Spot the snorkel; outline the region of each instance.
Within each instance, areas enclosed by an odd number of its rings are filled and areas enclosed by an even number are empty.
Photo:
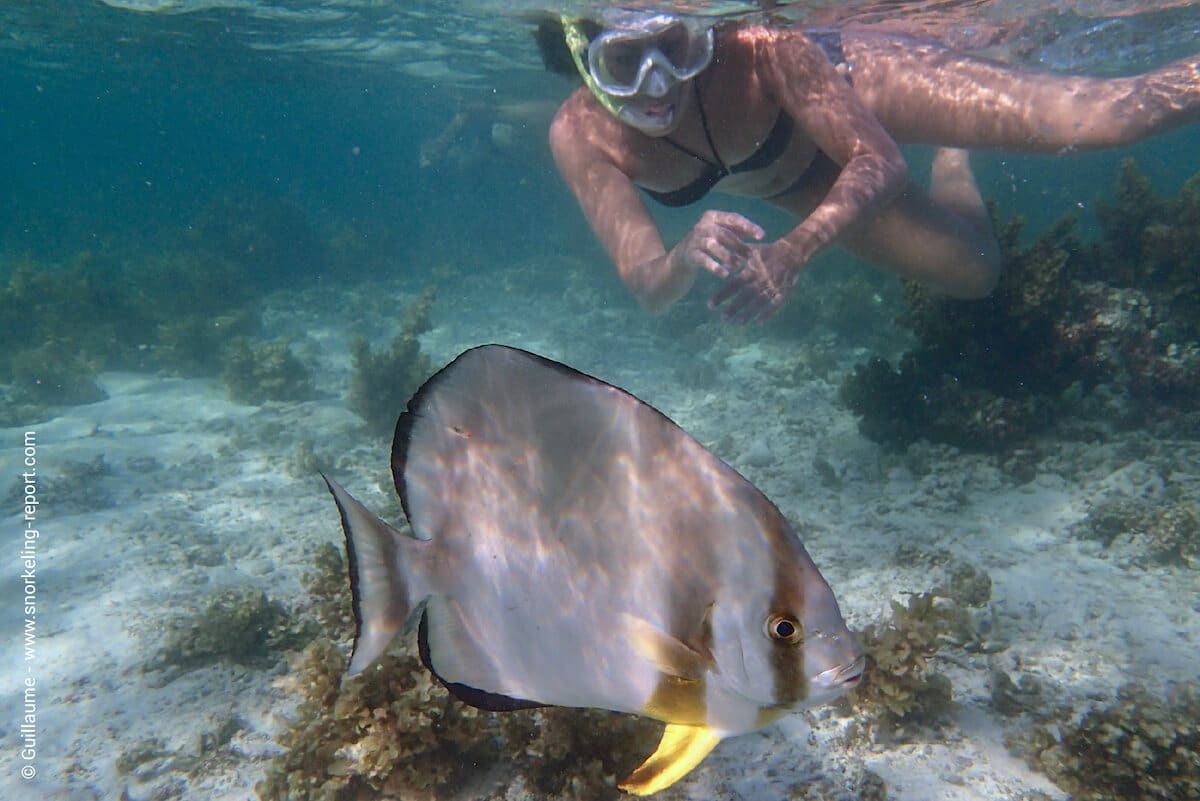
[[[580,20],[563,14],[561,18],[565,39],[576,67],[584,82],[595,98],[615,117],[620,118],[625,104],[617,98],[603,91],[597,83],[588,66],[588,50],[590,42],[581,29]]]

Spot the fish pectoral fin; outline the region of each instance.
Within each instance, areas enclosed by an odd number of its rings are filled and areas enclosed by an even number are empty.
[[[700,680],[714,666],[711,654],[702,653],[683,641],[663,632],[647,621],[639,617],[625,613],[626,626],[636,652],[654,665],[662,674],[690,681]]]
[[[721,735],[709,727],[668,724],[658,747],[652,755],[619,784],[620,789],[639,796],[649,795],[671,786],[698,765],[711,751],[721,739]]]

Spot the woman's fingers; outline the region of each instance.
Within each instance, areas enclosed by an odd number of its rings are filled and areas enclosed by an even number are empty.
[[[761,240],[765,235],[765,230],[749,219],[738,213],[713,210],[709,210],[703,214],[698,225],[703,225],[708,222],[713,223],[731,231],[740,239],[750,238],[748,239]]]
[[[705,266],[709,271],[722,278],[726,278],[744,268],[751,253],[750,245],[726,229],[722,229],[714,235],[705,237],[701,246],[703,254],[708,257],[712,266]]]
[[[691,257],[693,262],[721,278],[726,278],[744,269],[752,251],[751,244],[746,239],[761,239],[765,234],[762,228],[740,214],[710,210],[704,213],[692,232]]]
[[[709,301],[709,308],[719,309],[723,320],[741,324],[768,319],[778,311],[786,292],[760,264],[742,271],[726,280]]]

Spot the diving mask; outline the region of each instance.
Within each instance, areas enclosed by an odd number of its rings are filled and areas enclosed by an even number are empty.
[[[713,32],[711,27],[668,14],[636,17],[636,24],[630,24],[629,20],[600,34],[590,42],[587,52],[587,67],[598,88],[614,97],[629,97],[646,89],[657,96],[663,92],[662,77],[670,77],[675,83],[693,78],[710,64],[713,54]],[[659,84],[645,85],[651,75],[659,79]]]
[[[598,101],[614,115],[623,119],[626,105],[624,99],[634,96],[650,81],[648,89],[660,97],[675,82],[693,78],[711,62],[713,49],[713,33],[709,24],[668,14],[618,10],[605,14],[602,21],[606,30],[589,41],[581,21],[564,15],[562,19],[567,44],[580,75]]]

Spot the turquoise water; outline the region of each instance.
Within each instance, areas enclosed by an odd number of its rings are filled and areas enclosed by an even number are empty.
[[[835,251],[814,262],[782,318],[764,327],[727,327],[705,308],[710,281],[662,317],[645,314],[619,282],[545,148],[547,121],[576,84],[543,71],[521,3],[138,0],[79,3],[11,2],[0,7],[0,284],[10,286],[0,310],[1,469],[9,550],[37,564],[31,657],[29,612],[5,613],[0,689],[0,798],[248,798],[277,767],[306,690],[293,679],[320,662],[319,641],[348,651],[344,569],[319,587],[308,578],[342,534],[316,471],[327,471],[392,522],[401,518],[388,473],[391,422],[413,388],[358,384],[354,337],[382,352],[400,331],[417,334],[416,382],[469,346],[495,341],[529,348],[625,387],[659,408],[764,490],[796,525],[857,632],[887,620],[891,607],[976,570],[992,576],[989,602],[965,608],[941,647],[957,708],[890,732],[870,713],[826,710],[723,745],[668,798],[868,798],[879,779],[896,799],[1067,797],[1074,785],[1005,737],[1068,725],[1136,683],[1158,698],[1191,681],[1181,720],[1196,710],[1196,579],[1200,449],[1192,387],[1087,373],[1041,408],[1057,425],[996,448],[921,433],[882,445],[865,436],[839,390],[846,375],[875,355],[895,361],[916,337],[893,321],[906,312],[899,283]],[[390,713],[446,748],[398,744],[399,764],[433,765],[387,798],[616,798],[611,785],[648,753],[646,732],[584,716],[479,729],[408,687]],[[833,3],[783,4],[776,13],[800,21],[909,21],[1024,67],[1119,76],[1193,52],[1200,12],[1184,4],[1040,3],[987,3]],[[1200,132],[1193,126],[1118,152],[1058,156],[976,153],[978,185],[1001,219],[1023,214],[1027,244],[1064,214],[1076,214],[1085,242],[1101,236],[1096,209],[1112,199],[1121,161],[1132,156],[1159,196],[1170,199],[1200,167]],[[738,209],[779,235],[792,223],[765,205],[713,194],[695,208],[653,211],[672,242],[707,208]],[[1185,353],[1190,328],[1163,327],[1152,345]],[[1136,318],[1146,302],[1114,294],[1111,305]],[[909,148],[913,175],[927,176],[928,150]],[[734,3],[693,3],[707,13],[746,11]],[[412,318],[428,286],[438,291],[418,325]],[[337,758],[363,766],[374,756],[365,746]],[[442,782],[431,796],[411,795],[432,774]],[[33,703],[34,756],[22,724]],[[1072,267],[1089,279],[1086,245]],[[308,647],[306,669],[286,659]],[[997,691],[997,672],[1020,688]],[[1151,537],[1183,531],[1167,547]],[[345,766],[312,763],[332,777]]]

